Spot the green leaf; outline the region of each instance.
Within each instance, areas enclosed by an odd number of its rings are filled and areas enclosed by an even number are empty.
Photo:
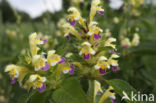
[[[32,96],[31,101],[30,103],[47,103],[48,102],[48,98],[51,92],[47,92],[49,91],[41,93],[37,92]]]
[[[87,98],[87,97],[82,89],[82,88],[78,79],[74,78],[70,78],[66,80],[65,80],[61,87],[62,88],[60,88],[53,93],[53,98],[56,103],[89,103],[88,99]]]
[[[131,97],[131,93],[133,90],[134,94],[137,94],[136,88],[135,90],[130,84],[125,81],[118,79],[112,79],[114,80],[110,80],[106,82],[113,87],[118,94],[122,97],[124,96],[123,93],[123,91],[127,94],[130,99]],[[126,99],[123,99],[128,103],[144,103],[144,102],[130,101]]]
[[[30,93],[26,94],[23,95],[19,98],[18,103],[28,103],[28,102],[32,96],[37,92],[35,91],[31,91]]]

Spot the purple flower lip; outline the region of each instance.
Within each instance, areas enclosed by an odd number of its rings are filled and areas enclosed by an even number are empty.
[[[117,66],[113,66],[112,69],[113,71],[117,71],[118,69],[118,67]]]
[[[97,95],[100,95],[102,93],[99,91],[98,90]]]
[[[63,56],[60,61],[59,60],[58,64],[64,63],[66,60]]]
[[[90,58],[90,54],[85,55],[84,53],[84,59],[87,60]]]
[[[110,100],[112,101],[110,102],[115,103],[115,100],[113,99]]]
[[[73,26],[76,25],[76,21],[74,20],[69,23]]]
[[[94,39],[98,40],[99,39],[101,38],[101,35],[99,34],[94,34]]]
[[[121,48],[128,48],[129,46],[130,45],[125,45]]]
[[[46,89],[46,85],[43,83],[41,87],[39,88],[38,89],[40,93],[44,91]]]
[[[104,15],[103,11],[98,10],[100,11],[97,12],[101,15]]]
[[[113,54],[116,52],[114,50],[110,50],[110,53]]]
[[[72,76],[74,74],[75,66],[73,64],[69,67],[71,68],[69,72]]]
[[[11,81],[11,84],[15,84],[16,80],[14,77],[13,79],[11,78],[10,77]]]
[[[101,68],[99,70],[100,74],[105,74],[106,72],[106,70]]]
[[[42,68],[40,68],[44,71],[46,71],[50,68],[49,64],[47,64]]]
[[[47,40],[43,40],[43,43],[47,43],[49,41]]]
[[[71,40],[70,36],[65,37],[68,39],[66,40]]]

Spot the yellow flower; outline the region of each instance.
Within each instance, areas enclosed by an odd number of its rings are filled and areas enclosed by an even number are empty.
[[[93,0],[91,4],[90,18],[90,22],[94,20],[93,19],[97,11],[98,11],[99,14],[104,15],[103,13],[104,9],[103,10],[101,6],[99,6],[100,2],[100,0]]]
[[[32,76],[31,74],[29,78],[24,85],[24,89],[25,88],[29,90],[32,86],[34,89],[38,88],[39,89],[43,87],[44,86],[45,86],[44,82],[46,81],[46,77],[41,77],[41,76],[37,74],[33,74]],[[45,89],[44,87],[43,89]]]
[[[114,17],[113,20],[115,24],[118,24],[119,22],[119,18],[118,17]]]
[[[16,79],[17,79],[17,80],[20,84],[27,73],[27,71],[28,73],[27,68],[21,66],[13,65],[15,64],[11,64],[9,65],[5,68],[5,72],[9,72],[10,77],[12,81],[12,83],[15,83]]]
[[[110,29],[106,29],[105,32],[105,36],[107,37],[111,37],[111,34]]]
[[[109,37],[107,41],[106,39],[105,46],[113,47],[111,48],[115,49],[116,45],[115,45],[111,43],[116,42],[116,39],[111,37],[110,38]]]
[[[109,87],[104,93],[99,102],[99,103],[103,103],[108,97],[114,100],[116,99],[114,89],[112,86],[109,86]]]
[[[133,45],[131,46],[138,46],[140,42],[140,38],[138,34],[136,33],[135,33],[131,44]]]
[[[95,51],[91,48],[91,44],[89,42],[85,42],[81,44],[82,47],[80,52],[79,55],[85,54],[84,55],[84,59],[87,60],[90,58],[90,54],[94,55],[95,53]]]
[[[93,83],[95,83],[94,96],[99,95],[101,93],[103,93],[103,89],[102,91],[101,86],[100,82],[99,82],[95,80],[95,82]]]
[[[61,57],[59,55],[55,54],[55,50],[52,50],[48,52],[48,55],[47,60],[48,64],[52,65],[50,66],[55,66],[61,59]]]
[[[98,61],[96,65],[93,67],[96,69],[100,69],[100,68],[104,69],[108,68],[108,63],[106,62],[107,58],[105,56],[101,56]]]
[[[116,66],[114,67],[118,66],[118,61],[114,59],[118,58],[120,57],[116,54],[112,54],[110,58],[108,60],[109,65]]]
[[[45,65],[46,61],[46,59],[40,55],[35,55],[34,57],[33,55],[32,62],[35,68],[35,71],[41,70]]]
[[[70,7],[68,10],[68,12],[72,12],[71,13],[69,16],[69,20],[72,22],[70,23],[73,27],[76,23],[77,20],[79,23],[80,24],[84,26],[85,26],[84,20],[81,16],[80,12],[74,7]]]
[[[77,30],[75,30],[75,28],[68,23],[65,23],[63,26],[63,27],[65,30],[64,34],[65,32],[64,37],[67,37],[68,38],[70,33],[76,37],[80,39],[81,39],[81,37]]]
[[[131,46],[131,42],[130,42],[129,38],[124,38],[121,40],[121,44],[123,48],[127,48]]]

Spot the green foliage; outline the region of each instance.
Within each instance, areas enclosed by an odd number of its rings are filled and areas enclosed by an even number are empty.
[[[63,84],[62,84],[60,88],[53,93],[53,98],[56,103],[89,103],[88,99],[84,92],[83,91],[79,81],[77,78],[70,78],[66,80],[65,80]]]

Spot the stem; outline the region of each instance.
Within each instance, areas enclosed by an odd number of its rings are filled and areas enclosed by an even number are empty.
[[[89,80],[89,93],[88,91],[89,95],[89,100],[90,102],[88,103],[95,103],[95,92],[94,94],[95,88],[95,80]]]

